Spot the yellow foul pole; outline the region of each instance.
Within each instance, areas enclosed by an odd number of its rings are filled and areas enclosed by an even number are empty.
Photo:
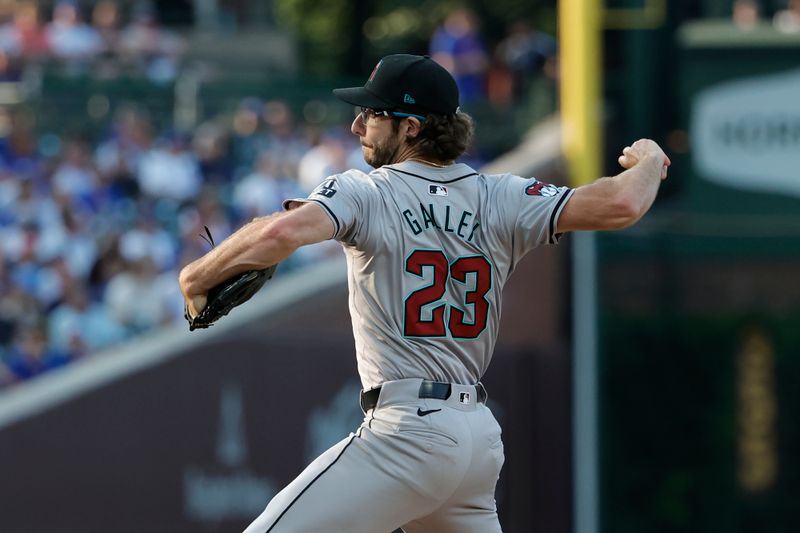
[[[576,232],[572,237],[573,296],[572,300],[573,340],[572,390],[573,406],[573,532],[578,533],[597,533],[599,529],[599,510],[600,504],[599,485],[598,378],[597,348],[599,340],[597,324],[597,258],[594,232]],[[559,0],[559,42],[561,66],[561,82],[560,86],[563,152],[568,165],[571,185],[575,187],[589,183],[600,177],[602,160],[600,74],[602,53],[600,0]]]
[[[571,184],[576,186],[588,183],[600,177],[602,142],[600,101],[602,44],[601,35],[601,8],[599,0],[559,0],[559,39],[561,74],[560,93],[563,134],[562,140],[564,153],[569,167]]]

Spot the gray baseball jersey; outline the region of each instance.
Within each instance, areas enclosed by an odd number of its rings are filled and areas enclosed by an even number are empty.
[[[410,160],[397,164],[384,166],[367,174],[354,169],[328,178],[305,199],[288,200],[285,205],[288,209],[302,202],[315,202],[321,205],[334,223],[334,238],[343,244],[348,263],[350,297],[349,302],[355,338],[359,373],[365,390],[389,381],[412,378],[467,384],[477,383],[489,365],[499,328],[501,291],[516,265],[527,252],[540,245],[558,242],[557,219],[573,190],[509,174],[485,175],[462,163],[439,169]]]

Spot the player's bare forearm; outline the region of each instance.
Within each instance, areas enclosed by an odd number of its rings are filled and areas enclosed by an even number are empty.
[[[610,179],[616,182],[620,189],[618,193],[619,201],[627,206],[629,217],[624,223],[623,228],[636,223],[649,210],[655,199],[662,179],[663,159],[648,154],[633,167]]]
[[[254,219],[231,235],[205,255],[185,266],[180,273],[179,280],[184,295],[188,297],[204,293],[226,279],[245,271],[265,268],[279,262],[289,256],[294,250],[289,248],[285,242],[270,238],[269,231],[274,222],[287,213],[282,213]]]
[[[590,184],[577,188],[564,208],[558,222],[557,228],[559,232],[582,230],[600,230],[619,229],[631,226],[640,220],[653,204],[661,182],[666,176],[666,167],[670,164],[669,160],[656,144],[648,140],[642,140],[625,149],[619,159],[620,163],[626,170],[615,176],[602,178]]]
[[[183,268],[179,277],[181,289],[188,301],[192,296],[206,294],[209,289],[237,274],[250,270],[263,269],[278,263],[289,257],[300,246],[321,241],[331,237],[334,225],[320,207],[313,204],[307,204],[295,210],[257,218],[241,228],[205,255]]]

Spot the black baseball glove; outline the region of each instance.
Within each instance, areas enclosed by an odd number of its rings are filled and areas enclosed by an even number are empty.
[[[185,317],[189,325],[189,330],[208,328],[216,321],[227,314],[235,307],[240,305],[250,299],[274,274],[277,264],[265,269],[248,271],[232,277],[216,286],[208,292],[206,305],[195,317],[191,317],[187,306],[185,306]]]

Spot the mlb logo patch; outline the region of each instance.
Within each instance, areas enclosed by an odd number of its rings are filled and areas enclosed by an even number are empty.
[[[446,187],[441,185],[429,185],[429,189],[428,191],[429,195],[438,196],[448,196],[448,192]]]
[[[465,404],[469,404],[470,402],[470,393],[468,392],[461,392],[459,398],[460,403]]]

